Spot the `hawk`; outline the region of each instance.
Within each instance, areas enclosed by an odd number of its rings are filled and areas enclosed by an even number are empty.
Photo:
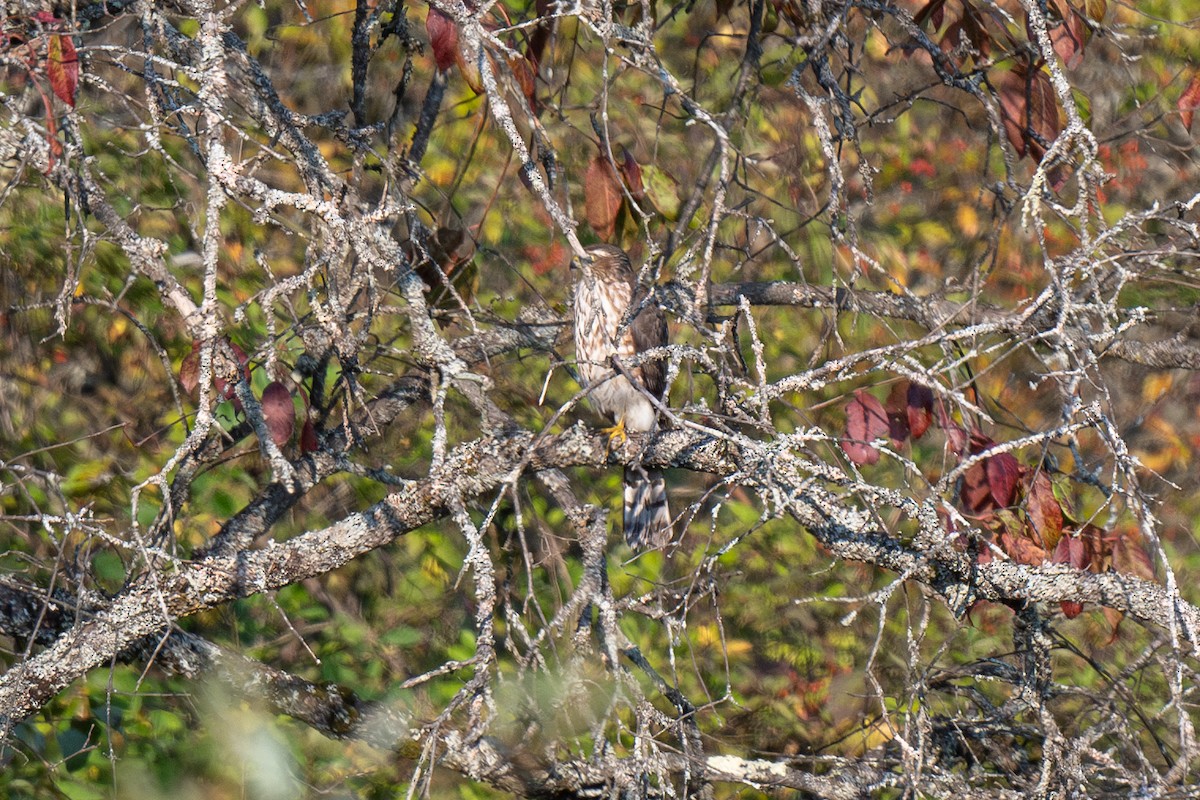
[[[645,350],[668,344],[666,317],[657,305],[645,302],[649,291],[638,284],[627,253],[615,246],[600,244],[587,247],[590,263],[571,262],[576,275],[574,299],[575,346],[580,378],[597,410],[613,421],[612,439],[623,438],[625,432],[650,433],[657,427],[657,411],[647,394],[661,401],[666,395],[665,364],[659,359],[628,367],[628,373],[640,386],[613,370],[611,363],[613,354],[625,360]],[[624,535],[632,548],[661,548],[669,542],[673,531],[662,472],[637,465],[626,467],[624,474]],[[633,311],[638,312],[630,320],[625,318]]]

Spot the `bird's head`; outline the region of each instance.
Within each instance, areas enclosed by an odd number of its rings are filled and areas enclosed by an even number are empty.
[[[602,279],[618,277],[632,270],[631,263],[627,254],[620,248],[613,245],[600,243],[591,245],[585,248],[586,256],[573,258],[570,264],[570,268],[573,276],[577,281],[581,275],[590,274]]]

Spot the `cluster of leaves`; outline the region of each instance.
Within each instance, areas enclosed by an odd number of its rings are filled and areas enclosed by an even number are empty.
[[[48,11],[39,11],[27,17],[19,15],[5,15],[0,54],[24,66],[24,76],[13,76],[29,81],[34,85],[42,100],[48,142],[55,157],[61,156],[62,148],[57,136],[56,114],[45,86],[61,101],[71,107],[75,105],[79,81],[79,58],[70,30],[70,24]]]
[[[1072,483],[1067,476],[1055,476],[1049,460],[1034,466],[1022,465],[1014,455],[975,425],[967,429],[947,411],[945,402],[927,387],[908,381],[895,382],[885,404],[865,390],[858,390],[845,406],[846,424],[840,445],[851,462],[859,466],[878,464],[882,454],[874,442],[885,440],[898,450],[909,440],[921,439],[932,427],[943,432],[949,451],[957,458],[955,492],[962,518],[984,534],[981,540],[964,531],[955,539],[960,546],[970,550],[978,563],[989,563],[995,558],[993,549],[1020,564],[1062,564],[1097,573],[1111,569],[1148,580],[1155,579],[1152,561],[1132,531],[1106,531],[1089,522],[1080,520],[1074,508]],[[1081,613],[1084,605],[1070,600],[1061,604],[1064,615],[1072,619]],[[1114,633],[1122,615],[1105,608]],[[948,513],[944,522],[948,531],[959,530],[960,524]]]
[[[294,389],[277,378],[263,386],[259,399],[262,415],[275,446],[283,447],[291,441],[295,428],[296,417],[295,398],[300,397],[306,411],[305,420],[301,428],[299,442],[301,454],[317,450],[317,434],[308,392],[299,384],[293,384]],[[238,383],[244,380],[248,385],[252,380],[252,369],[249,357],[241,347],[227,338],[223,338],[212,348],[213,368],[213,387],[219,400],[229,402],[237,415],[245,415],[244,406],[236,391]],[[190,352],[181,362],[178,375],[180,383],[187,392],[195,396],[199,388],[201,376],[201,355],[205,343],[194,341]]]
[[[455,65],[466,83],[476,95],[484,94],[484,88],[478,64],[464,48],[460,38],[459,26],[453,18],[435,6],[431,6],[426,17],[426,30],[437,68],[444,73]],[[538,65],[547,38],[534,34],[524,43],[524,55],[517,50],[515,39],[510,39],[510,53],[505,63],[532,111],[536,112],[538,108],[535,85]],[[494,30],[502,25],[507,28],[513,24],[505,5],[496,4],[491,7],[494,17],[489,17],[488,30]],[[499,64],[486,49],[482,56],[488,59],[493,71]],[[468,12],[477,11],[477,3],[467,0],[465,6]],[[539,0],[539,8],[545,1]]]
[[[937,43],[951,68],[959,72],[975,69],[987,74],[997,93],[1006,137],[1019,157],[1028,157],[1039,163],[1062,129],[1059,103],[1041,52],[1034,44],[1036,40],[1028,12],[1022,12],[1018,3],[979,3],[961,0],[956,10],[947,11],[948,0],[930,0],[914,16],[914,22],[938,35]],[[1048,26],[1054,51],[1070,69],[1082,62],[1086,43],[1107,12],[1107,0],[1083,0],[1074,4],[1068,0],[1053,0],[1044,6],[1049,15]],[[1011,31],[1013,12],[1023,13],[1027,38],[1022,40]],[[1064,170],[1055,168],[1050,175],[1055,189],[1061,189],[1068,176]]]
[[[794,44],[814,23],[809,3],[781,0],[765,4],[762,79],[731,119],[736,157],[727,198],[712,200],[715,169],[702,169],[696,108],[722,109],[737,65],[724,26],[746,31],[749,5],[723,1],[664,14],[654,33],[665,71],[691,79],[687,103],[636,69],[600,69],[608,56],[573,19],[535,23],[515,4],[490,6],[486,23],[516,54],[481,53],[510,95],[542,115],[548,134],[527,118],[532,141],[546,134],[564,161],[545,176],[564,174],[582,219],[604,241],[665,240],[662,220],[677,222],[680,191],[696,199],[679,231],[712,231],[716,281],[731,277],[834,285],[866,259],[845,244],[840,207],[825,207],[831,178],[812,124],[818,113],[798,102],[792,87],[837,94],[820,71],[822,53]],[[686,696],[713,699],[697,716],[703,732],[751,751],[850,754],[885,745],[898,731],[875,706],[925,708],[938,701],[906,694],[927,665],[995,658],[1013,647],[1006,625],[978,609],[967,633],[936,608],[919,664],[886,664],[865,676],[873,652],[912,652],[915,611],[898,602],[846,623],[845,606],[869,607],[894,577],[862,565],[836,563],[786,521],[766,522],[746,489],[673,473],[672,505],[711,511],[712,526],[692,525],[676,551],[612,565],[612,586],[625,611],[621,626],[656,666],[680,663],[669,679]],[[487,112],[479,63],[447,8],[425,14],[429,57],[400,53],[415,75],[440,70],[454,92],[454,114],[444,114],[412,195],[420,220],[397,235],[448,331],[511,320],[522,306],[563,301],[565,251],[541,203],[507,173],[508,144]],[[456,579],[467,550],[458,529],[433,526],[330,575],[181,624],[315,681],[335,681],[368,697],[412,698],[395,688],[412,675],[470,661],[475,652],[474,601]],[[1000,265],[974,273],[993,304],[1015,306],[1043,281],[1040,253],[977,188],[990,157],[987,137],[952,104],[915,103],[896,121],[835,119],[839,145],[855,138],[875,183],[849,187],[875,204],[858,210],[861,242],[887,269],[859,279],[922,289],[951,282],[953,265]],[[163,326],[175,373],[195,401],[205,349],[227,429],[248,436],[247,388],[257,397],[272,443],[282,448],[295,437],[300,408],[299,454],[317,452],[316,432],[324,416],[346,419],[412,365],[398,299],[383,285],[339,402],[319,397],[309,377],[289,378],[275,364],[298,363],[300,344],[277,342],[263,318],[306,326],[304,291],[264,302],[261,287],[297,275],[321,259],[323,242],[292,233],[309,229],[279,212],[286,237],[235,203],[220,222],[228,244],[219,277],[223,303],[250,309],[250,320],[234,334],[199,342]],[[1106,530],[1073,509],[1078,488],[1044,459],[1024,466],[995,429],[957,422],[924,385],[904,381],[883,404],[864,391],[847,404],[843,452],[862,468],[880,462],[884,439],[895,449],[943,435],[959,474],[946,524],[979,562],[999,558],[1153,577],[1144,549],[1125,522]],[[228,715],[195,712],[184,682],[139,682],[140,668],[118,668],[51,707],[26,741],[60,742],[65,771],[109,770],[108,746],[170,775],[193,769],[226,786],[238,786],[219,764],[175,766],[200,720],[219,731]],[[128,397],[165,397],[116,382],[101,416],[45,404],[52,421],[21,417],[19,448],[47,475],[64,474],[62,510],[126,519],[118,491],[155,474],[184,438],[190,413],[154,408],[146,430],[96,437],[95,420],[129,421]],[[913,5],[951,71],[987,76],[999,100],[1003,137],[1017,154],[1039,161],[1063,124],[1047,66],[1021,35],[1014,4],[941,1]],[[538,629],[581,580],[572,534],[559,509],[522,483],[519,516],[505,508],[483,544],[501,571],[506,616],[499,624],[505,680],[524,669],[517,630]],[[293,3],[269,3],[237,12],[252,52],[264,54],[287,106],[315,121],[351,83],[351,13],[300,26]],[[205,167],[191,152],[186,111],[178,128],[162,127],[166,153],[152,151],[133,168],[119,156],[145,148],[135,134],[109,137],[104,118],[93,117],[82,133],[108,173],[113,196],[137,198],[136,223],[179,254],[195,247],[193,180]],[[333,477],[271,532],[283,540],[379,500],[387,472],[420,477],[436,448],[425,413],[415,413],[352,455],[354,475]],[[821,357],[862,350],[896,334],[874,319],[845,334],[819,311],[754,309],[766,382],[797,374]],[[241,441],[194,481],[179,545],[184,555],[258,496],[267,480]],[[368,157],[352,150],[373,119],[405,106],[390,36],[372,50],[367,98],[383,109],[357,132],[310,130],[331,162],[372,191],[391,166],[382,155],[395,141],[373,141]],[[491,361],[492,398],[532,431],[550,424],[540,396],[565,404],[579,389],[543,359],[521,355]],[[29,558],[56,575],[63,552],[91,569],[88,580],[115,592],[131,572],[97,537],[52,536],[32,525],[4,542],[14,572]],[[315,740],[296,726],[286,732],[305,780],[393,796],[411,765],[385,775],[378,762]],[[846,65],[845,84],[854,108],[902,95],[913,38],[867,25],[862,61]],[[63,370],[107,343],[117,364],[153,362],[131,332],[113,331],[79,312],[66,345],[38,361]],[[1070,66],[1099,45],[1088,37],[1112,12],[1101,3],[1051,1],[1053,49]],[[109,258],[110,275],[87,269],[80,282],[86,299],[117,299],[138,319],[154,320],[161,307],[143,279],[127,291],[124,261]],[[781,431],[807,417],[822,430],[836,430],[846,384],[831,383],[770,409]],[[61,202],[19,193],[3,212],[19,253],[62,235],[59,217],[35,229],[22,209],[61,208]],[[557,709],[571,704],[532,681],[504,710],[514,744],[538,721],[538,699]],[[252,125],[238,132],[260,174],[292,190],[301,184],[277,159],[276,142]],[[429,720],[449,706],[470,670],[440,671],[414,703]],[[980,380],[981,394],[1016,396],[1020,426],[1038,430],[1054,418],[1028,393]],[[576,474],[582,499],[605,507],[621,495],[618,473]],[[1164,156],[1132,139],[1104,152],[1115,174]],[[55,296],[61,277],[20,266],[12,296]],[[479,413],[450,391],[445,409],[454,437],[476,435]],[[14,520],[59,505],[37,485],[2,507]],[[18,25],[18,40],[47,50],[27,71],[55,89],[50,40]],[[700,372],[677,383],[675,403],[712,402],[710,379]],[[1124,172],[1105,188],[1142,203],[1146,186]],[[110,69],[96,83],[146,93],[127,73]],[[1195,78],[1176,106],[1188,126],[1200,92]],[[1049,248],[1069,249],[1076,230],[1048,226]],[[54,392],[32,382],[20,385],[21,409]],[[305,285],[318,295],[343,277],[339,266]],[[1090,664],[1060,674],[1061,683],[1086,685]],[[606,133],[590,118],[600,96],[606,98]],[[1132,631],[1107,647],[1136,649],[1143,640]],[[403,14],[382,9],[384,30],[397,31]],[[54,329],[42,319],[29,340],[46,341]],[[31,763],[13,781],[55,769]],[[586,734],[572,730],[571,746],[587,751]],[[532,12],[550,18],[553,4],[539,0]],[[199,276],[177,267],[195,292]],[[642,6],[617,8],[629,21]],[[681,249],[703,250],[695,236]]]

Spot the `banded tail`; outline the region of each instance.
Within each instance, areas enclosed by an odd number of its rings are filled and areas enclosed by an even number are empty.
[[[648,470],[640,465],[626,468],[623,481],[624,513],[624,532],[627,543],[634,549],[659,549],[669,544],[673,533],[671,515],[669,511],[663,472],[656,470]]]

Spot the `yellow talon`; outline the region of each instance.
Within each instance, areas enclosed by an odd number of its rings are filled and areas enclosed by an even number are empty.
[[[610,451],[616,447],[624,445],[627,440],[627,435],[625,429],[624,417],[622,417],[614,426],[602,429],[609,436],[608,449]]]

